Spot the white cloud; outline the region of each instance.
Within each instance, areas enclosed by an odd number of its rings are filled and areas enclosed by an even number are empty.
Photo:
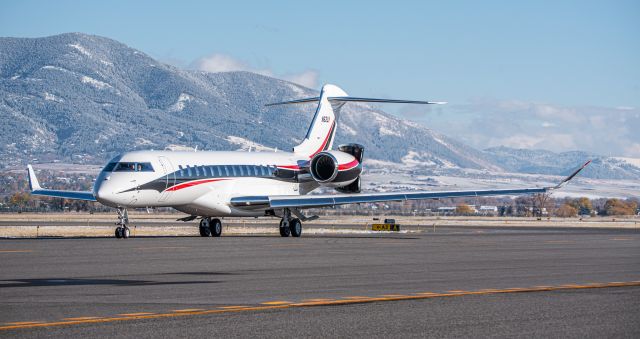
[[[226,54],[216,53],[209,56],[203,57],[195,61],[192,66],[199,70],[209,72],[247,71],[267,76],[279,78],[307,87],[314,88],[318,86],[318,73],[314,70],[306,70],[299,73],[276,74],[270,69],[263,69],[251,66],[249,63]]]
[[[564,106],[551,104],[511,100],[507,101],[489,100],[475,100],[467,104],[442,106],[443,113],[436,112],[416,114],[421,108],[412,108],[412,112],[401,112],[405,117],[417,119],[429,127],[481,149],[501,145],[519,148],[532,148],[546,149],[558,152],[576,150],[580,150],[598,154],[632,157],[640,157],[640,112],[640,108],[622,107]]]

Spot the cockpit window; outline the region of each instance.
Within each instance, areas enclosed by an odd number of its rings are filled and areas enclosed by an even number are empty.
[[[118,162],[111,162],[106,165],[103,170],[105,172],[112,172],[115,167],[116,167],[117,163]]]
[[[116,164],[115,163],[113,171],[116,172],[153,172],[154,170],[150,162],[120,162]],[[106,166],[109,167],[110,164]],[[107,168],[104,169],[107,170]]]

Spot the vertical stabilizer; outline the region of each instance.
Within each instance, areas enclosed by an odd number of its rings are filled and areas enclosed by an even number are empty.
[[[306,135],[302,143],[294,147],[294,153],[306,155],[310,158],[321,151],[331,149],[337,128],[337,122],[340,110],[345,103],[341,101],[331,101],[327,98],[334,97],[347,97],[347,94],[340,88],[334,85],[326,84],[322,88],[317,109]]]

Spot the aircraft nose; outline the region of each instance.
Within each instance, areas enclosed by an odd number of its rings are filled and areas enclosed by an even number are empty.
[[[109,177],[101,178],[102,180],[96,182],[94,189],[94,194],[97,200],[102,203],[108,205],[113,202],[113,191],[109,184]]]

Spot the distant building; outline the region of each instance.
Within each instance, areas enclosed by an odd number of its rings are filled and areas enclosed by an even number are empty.
[[[480,206],[478,210],[478,213],[482,215],[497,215],[498,213],[498,207],[496,206],[492,206],[486,205],[488,206]]]

